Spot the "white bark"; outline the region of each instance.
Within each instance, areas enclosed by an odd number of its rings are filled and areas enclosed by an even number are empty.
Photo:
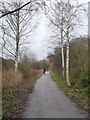
[[[16,24],[17,22],[16,31],[16,47],[15,60],[15,72],[17,72],[18,68],[18,58],[19,46],[20,37],[19,34],[19,19],[20,15],[19,17],[19,11],[17,11],[16,14]],[[21,4],[17,5],[17,8],[21,6],[19,5]]]
[[[67,43],[66,54],[66,78],[67,86],[71,86],[71,84],[69,78],[69,42]]]
[[[70,68],[69,63],[70,65],[69,56],[69,43],[70,39],[69,41],[70,37],[69,39],[70,30],[69,32],[70,28],[70,26],[69,15],[70,17],[69,12],[69,0],[68,0],[67,13],[67,34],[66,35],[67,41],[66,54],[66,78],[67,86],[71,86],[70,80],[69,77],[69,66]]]
[[[64,47],[63,47],[63,31],[61,30],[61,52],[62,52],[61,57],[62,57],[62,75],[63,75],[63,77],[65,76],[65,65],[64,65]],[[63,23],[62,23],[62,28],[63,28]],[[63,21],[62,21],[63,22]]]
[[[18,68],[18,59],[16,59],[15,62],[15,72],[17,72]]]
[[[63,16],[64,18],[63,13],[63,6],[61,6],[61,15],[62,13],[61,18],[62,16],[61,21],[61,28],[62,26],[61,33],[61,45],[62,57],[62,74],[64,78],[65,74],[65,70],[64,59],[64,51],[63,42],[64,44],[63,37],[63,29],[62,31],[63,27],[63,23],[64,25],[63,20]],[[62,2],[62,1],[61,0],[61,2]]]
[[[62,72],[64,77],[65,73],[65,69],[64,60],[64,52],[63,43],[62,45]]]

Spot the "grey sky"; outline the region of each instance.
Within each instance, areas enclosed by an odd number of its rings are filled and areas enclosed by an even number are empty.
[[[31,49],[35,54],[36,52],[36,55],[38,59],[42,59],[42,58],[46,57],[48,51],[47,48],[48,50],[47,43],[48,37],[48,33],[47,20],[43,14],[42,14],[39,20],[40,20],[39,23],[38,27],[36,29],[32,35],[31,40]]]

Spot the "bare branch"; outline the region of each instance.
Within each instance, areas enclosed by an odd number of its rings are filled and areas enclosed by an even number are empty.
[[[6,13],[2,13],[4,14],[0,16],[0,18],[4,17],[5,16],[13,13],[19,11],[26,6],[32,2],[32,0],[28,2],[20,7],[16,9],[11,11],[7,11]]]

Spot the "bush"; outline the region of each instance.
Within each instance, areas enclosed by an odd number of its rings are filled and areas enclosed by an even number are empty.
[[[23,79],[28,79],[30,76],[31,70],[31,66],[27,56],[24,56],[24,57],[20,63],[19,64],[19,69],[22,73],[23,77]]]
[[[21,72],[23,76],[24,81],[25,80],[27,80],[30,79],[28,80],[32,79],[37,76],[38,72],[38,70],[34,69],[32,66],[30,61],[28,57],[25,56],[19,64],[19,69]]]
[[[27,79],[32,77],[32,69],[30,63],[27,61],[22,61],[20,64],[19,69],[22,73],[24,79]]]
[[[86,84],[90,84],[90,77],[84,77],[86,78],[82,78],[81,81],[82,83]]]
[[[14,61],[11,59],[4,59],[3,57],[2,62],[3,70],[7,70],[14,69]]]

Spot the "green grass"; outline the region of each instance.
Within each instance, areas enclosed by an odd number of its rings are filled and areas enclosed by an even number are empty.
[[[67,95],[72,99],[78,104],[85,110],[88,111],[88,100],[89,92],[88,87],[84,88],[80,88],[82,87],[78,88],[75,88],[75,85],[74,87],[72,86],[73,87],[68,87],[66,84],[66,82],[64,78],[61,78],[63,77],[53,72],[50,72],[52,78],[56,83],[58,86],[58,87],[62,89],[66,95]]]
[[[0,119],[2,116],[2,101],[0,101]]]
[[[13,93],[12,93],[12,89],[9,88],[9,89],[4,89],[4,91],[3,92],[5,93],[3,95],[4,95],[4,99],[2,103],[2,111],[3,113],[2,113],[2,116],[7,116],[7,117],[9,116],[9,117],[12,117],[10,115],[12,111],[10,111],[11,110],[13,109],[16,110],[16,103],[17,103],[17,100],[16,97],[13,95]],[[13,108],[11,109],[11,108]],[[9,111],[9,112],[8,111]],[[8,113],[7,112],[8,112]]]

